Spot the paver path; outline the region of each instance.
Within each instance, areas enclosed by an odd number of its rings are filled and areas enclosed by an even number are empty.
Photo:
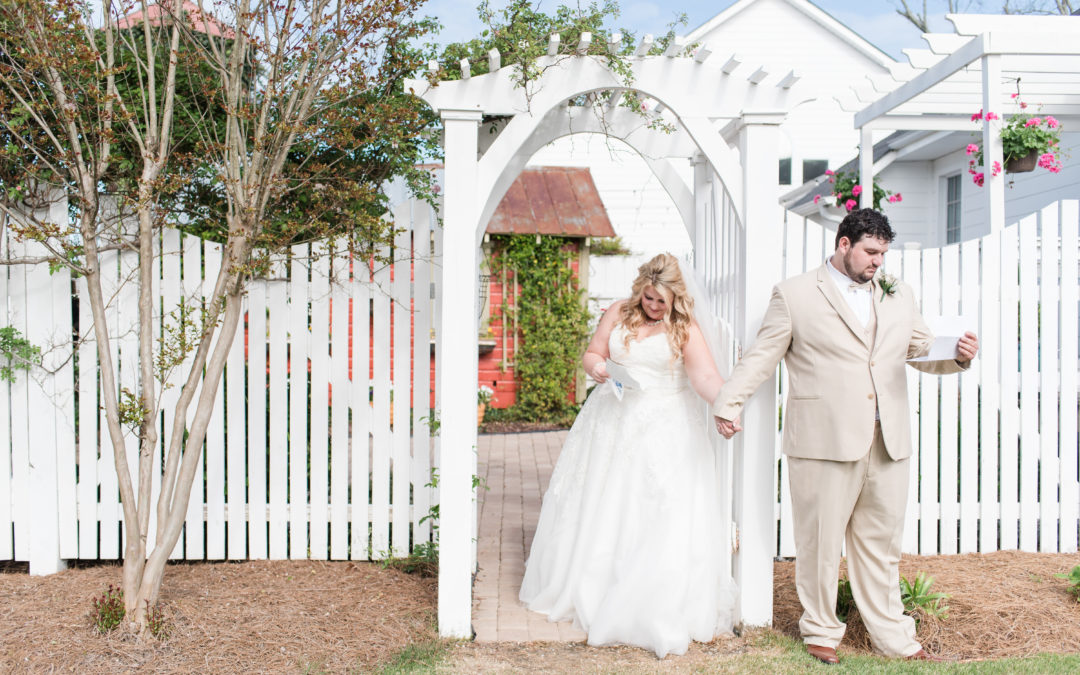
[[[536,529],[542,497],[547,488],[551,473],[566,436],[566,431],[532,433],[480,435],[479,440],[478,471],[489,489],[478,490],[478,570],[473,589],[473,628],[477,642],[560,641],[582,641],[587,637],[569,622],[551,623],[543,615],[527,611],[517,598],[524,571],[524,563]]]

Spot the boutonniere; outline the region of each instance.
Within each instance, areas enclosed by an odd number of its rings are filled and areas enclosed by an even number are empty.
[[[883,301],[886,296],[894,295],[899,282],[897,278],[888,274],[882,273],[878,280],[878,285],[882,292],[879,302]]]

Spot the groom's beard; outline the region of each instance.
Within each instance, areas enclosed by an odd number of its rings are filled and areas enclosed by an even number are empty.
[[[861,270],[855,269],[853,260],[854,256],[853,248],[849,250],[843,257],[844,274],[854,281],[862,283],[870,281],[876,273],[877,267],[872,265]]]

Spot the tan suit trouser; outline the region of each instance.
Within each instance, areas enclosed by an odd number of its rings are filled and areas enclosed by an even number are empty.
[[[862,459],[849,462],[797,458],[788,458],[796,550],[796,586],[804,611],[799,624],[804,643],[835,647],[841,642],[846,626],[836,616],[837,585],[842,543],[846,542],[849,576],[856,605],[876,650],[889,657],[904,657],[919,651],[913,618],[904,615],[899,586],[899,564],[909,481],[909,459],[896,461],[887,455],[879,424],[870,451]]]

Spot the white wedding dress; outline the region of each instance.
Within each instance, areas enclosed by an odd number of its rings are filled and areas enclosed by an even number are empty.
[[[692,391],[681,357],[674,360],[665,334],[656,334],[624,347],[625,329],[616,325],[609,340],[611,359],[625,366],[643,388],[625,391],[621,402],[607,383],[594,388],[569,432],[545,495],[519,597],[529,609],[546,614],[551,621],[571,620],[588,634],[589,645],[630,644],[652,650],[659,656],[685,653],[690,640],[706,642],[731,630],[735,588],[721,561],[730,554],[729,540],[721,523],[720,493],[713,447],[706,435],[704,402]]]

